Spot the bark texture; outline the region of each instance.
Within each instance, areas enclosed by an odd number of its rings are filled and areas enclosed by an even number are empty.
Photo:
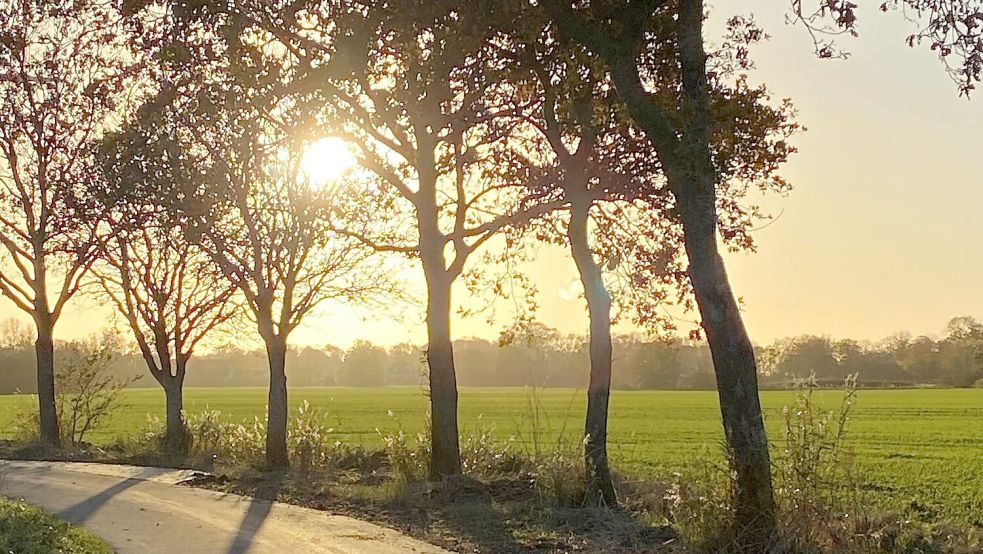
[[[56,407],[53,335],[53,326],[48,317],[37,317],[37,337],[35,345],[37,369],[37,380],[41,441],[45,444],[57,447],[60,443],[60,433]]]
[[[427,354],[431,408],[431,429],[432,455],[430,467],[430,477],[434,480],[461,473],[458,420],[458,394],[452,342],[450,330],[450,305],[451,297],[450,284],[442,272],[433,272],[437,275],[427,275],[428,293],[427,320],[428,341]]]
[[[176,376],[164,376],[161,384],[165,394],[166,429],[165,442],[172,448],[184,453],[188,445],[188,434],[183,412],[183,375]]]
[[[753,349],[728,278],[717,240],[716,175],[711,162],[710,133],[711,121],[703,31],[703,1],[681,2],[679,25],[680,58],[683,74],[683,90],[690,109],[675,167],[671,170],[670,185],[676,197],[683,226],[691,280],[714,363],[721,413],[733,471],[736,477],[735,513],[737,530],[749,545],[766,545],[775,532],[776,519],[770,459],[758,392],[757,367]]]
[[[266,345],[269,363],[270,377],[268,396],[268,414],[266,444],[266,462],[268,467],[274,469],[282,469],[288,467],[289,463],[287,448],[287,383],[285,369],[286,346],[283,340],[269,340]]]
[[[736,501],[735,508],[738,528],[744,534],[759,535],[748,542],[762,543],[775,529],[775,508],[770,470],[771,466],[758,392],[757,367],[751,342],[747,333],[718,248],[712,202],[681,202],[690,277],[713,359],[722,419],[733,470],[736,478]]]
[[[586,502],[592,505],[617,506],[617,498],[612,481],[607,454],[607,430],[612,364],[612,343],[610,323],[611,297],[604,283],[602,270],[593,257],[589,244],[588,225],[590,203],[584,199],[576,198],[571,204],[571,214],[568,229],[568,239],[584,290],[588,306],[590,325],[590,374],[585,431],[584,451],[586,474]]]
[[[426,321],[428,340],[426,356],[429,370],[429,381],[431,409],[431,456],[429,472],[431,480],[439,480],[448,475],[455,475],[461,473],[458,418],[458,394],[450,323],[451,303],[451,288],[455,275],[448,269],[444,249],[447,239],[440,229],[437,196],[436,173],[433,169],[436,165],[433,155],[434,143],[424,140],[419,152],[420,189],[416,204],[419,233],[419,252],[427,288],[427,306]]]

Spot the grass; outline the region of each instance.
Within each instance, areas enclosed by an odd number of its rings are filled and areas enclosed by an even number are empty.
[[[41,509],[16,501],[0,497],[0,552],[24,554],[47,554],[56,552],[66,554],[108,554],[113,551],[107,544],[82,528],[63,521]]]
[[[917,521],[936,522],[950,521],[983,529],[983,398],[983,390],[912,389],[908,390],[862,390],[851,418],[848,444],[856,454],[856,463],[874,509],[895,511]],[[610,431],[611,455],[616,467],[630,477],[651,477],[668,480],[674,472],[697,479],[705,469],[698,461],[722,462],[720,421],[715,393],[704,391],[616,391],[612,398]],[[401,427],[411,434],[425,426],[427,399],[417,387],[391,387],[374,389],[302,388],[290,390],[292,410],[305,400],[326,412],[327,422],[338,441],[369,447],[382,446],[382,435]],[[583,392],[566,389],[547,389],[537,394],[546,418],[535,427],[528,420],[527,392],[514,388],[473,388],[460,391],[462,434],[479,427],[505,439],[512,436],[529,446],[538,441],[545,451],[551,448],[562,431],[568,441],[578,440],[583,416]],[[191,414],[207,409],[220,410],[225,418],[237,421],[263,415],[266,399],[265,389],[189,389],[185,394],[186,410]],[[119,435],[131,433],[142,426],[148,413],[162,414],[163,396],[159,390],[136,389],[125,392],[125,404],[109,427],[92,434],[93,443],[107,443]],[[762,395],[767,425],[776,445],[781,441],[782,407],[792,402],[792,391],[764,391]],[[0,438],[10,431],[15,411],[32,406],[32,397],[0,396]],[[842,391],[817,391],[817,402],[833,406],[841,400]]]

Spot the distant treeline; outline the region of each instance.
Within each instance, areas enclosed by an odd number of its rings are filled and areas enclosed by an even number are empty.
[[[757,349],[763,387],[782,387],[814,374],[819,382],[835,386],[851,373],[858,373],[861,384],[868,386],[934,385],[963,387],[983,384],[983,324],[971,317],[952,319],[939,338],[901,333],[876,343],[808,335],[780,340]],[[542,386],[586,388],[589,368],[586,338],[563,334],[542,325],[532,325],[506,343],[473,338],[454,341],[459,384],[463,386]],[[358,340],[349,349],[300,347],[291,349],[286,360],[290,386],[351,386],[422,385],[426,380],[423,348],[409,343],[386,347]],[[705,343],[648,340],[635,336],[619,336],[614,343],[613,386],[618,389],[713,389],[715,384],[710,353]],[[267,360],[264,352],[225,346],[194,357],[189,364],[186,385],[193,387],[267,386],[268,382]],[[0,394],[35,392],[36,386],[33,340],[28,330],[12,321],[0,322]],[[136,386],[153,386],[142,360],[121,342],[112,371],[123,379],[142,374]],[[58,365],[94,347],[92,340],[58,344]]]

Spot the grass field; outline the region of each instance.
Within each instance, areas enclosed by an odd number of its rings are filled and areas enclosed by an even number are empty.
[[[956,520],[983,528],[983,390],[861,390],[850,423],[849,443],[856,452],[857,465],[877,507],[902,511],[924,521]],[[666,478],[674,472],[689,476],[703,471],[705,460],[720,461],[722,435],[715,393],[703,391],[616,391],[612,397],[610,429],[611,455],[617,467],[627,474]],[[462,432],[491,429],[503,440],[513,436],[532,449],[534,429],[539,429],[543,448],[551,448],[564,430],[568,441],[576,441],[582,424],[584,392],[565,389],[538,390],[530,408],[530,392],[515,388],[474,388],[461,390],[460,400]],[[290,391],[293,407],[304,401],[327,412],[328,424],[334,428],[338,440],[368,446],[381,445],[381,435],[400,427],[412,434],[424,428],[427,399],[417,387],[393,387],[376,389],[298,388]],[[193,414],[206,409],[218,410],[231,421],[264,415],[265,389],[241,389],[190,389],[185,393],[186,411]],[[164,397],[158,389],[135,389],[126,392],[126,404],[111,425],[92,436],[93,443],[107,442],[117,435],[136,432],[145,422],[147,413],[162,414]],[[782,446],[782,407],[793,402],[792,391],[764,391],[762,396],[767,424],[776,453]],[[15,411],[33,406],[33,397],[0,396],[0,435],[9,434]],[[835,406],[843,395],[838,391],[819,391],[819,403]],[[530,423],[534,412],[543,416],[537,426]]]

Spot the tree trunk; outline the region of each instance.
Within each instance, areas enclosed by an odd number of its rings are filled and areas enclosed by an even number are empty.
[[[286,346],[285,341],[278,337],[268,341],[266,347],[269,361],[270,379],[268,398],[268,414],[266,444],[266,458],[267,466],[272,469],[283,469],[289,466],[286,438],[287,434],[287,420],[288,414],[285,366]]]
[[[428,342],[427,355],[431,408],[431,433],[432,451],[429,477],[434,480],[461,472],[458,426],[458,395],[450,327],[450,306],[451,296],[450,283],[446,272],[442,270],[426,272],[428,292],[427,319]]]
[[[426,356],[429,369],[429,388],[431,407],[431,453],[429,476],[431,480],[438,480],[447,475],[455,475],[461,473],[458,420],[458,395],[450,326],[451,298],[451,286],[455,276],[448,270],[444,250],[447,240],[440,228],[440,217],[436,192],[436,162],[433,155],[436,144],[434,138],[421,133],[418,146],[419,159],[417,165],[419,177],[419,191],[415,201],[419,234],[420,258],[427,286],[427,310],[426,321],[428,340]],[[464,255],[457,251],[456,256]]]
[[[165,442],[167,446],[180,454],[185,452],[188,446],[188,435],[183,413],[183,379],[171,376],[164,376],[161,383],[165,394],[166,414],[166,427]]]
[[[571,215],[567,234],[573,257],[578,269],[588,305],[590,324],[590,375],[587,411],[585,423],[584,455],[586,471],[586,503],[593,505],[617,506],[617,499],[610,472],[607,453],[607,426],[612,364],[612,347],[610,314],[611,298],[603,280],[603,274],[591,252],[588,234],[589,202],[581,199],[575,199],[571,204]]]
[[[702,1],[681,2],[679,20],[679,42],[684,98],[689,114],[677,159],[668,165],[682,164],[682,170],[670,182],[682,219],[691,280],[714,363],[720,407],[733,470],[735,477],[735,523],[742,543],[757,551],[765,551],[776,530],[776,516],[771,474],[770,458],[758,391],[757,368],[754,352],[727,275],[717,242],[716,177],[710,147],[711,112],[703,32],[704,11]]]
[[[37,339],[35,344],[37,369],[37,382],[39,406],[40,440],[45,444],[57,447],[60,443],[60,436],[55,393],[55,380],[53,336],[53,326],[47,317],[37,317],[36,321]]]
[[[770,458],[758,392],[757,369],[754,352],[728,278],[723,260],[719,252],[716,235],[716,217],[712,198],[682,198],[678,196],[685,235],[686,250],[689,261],[689,273],[713,359],[722,418],[732,466],[736,479],[736,522],[739,530],[746,536],[748,543],[765,544],[775,529],[775,508],[770,470]]]

